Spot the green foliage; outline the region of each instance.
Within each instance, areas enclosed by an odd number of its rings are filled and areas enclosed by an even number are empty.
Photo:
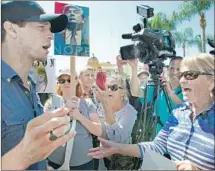
[[[180,6],[181,11],[180,11],[178,15],[179,15],[179,19],[182,21],[183,20],[188,20],[186,19],[190,20],[193,17],[198,14],[200,16],[201,16],[205,13],[204,12],[210,9],[214,1],[210,0],[194,0],[190,1],[183,1]]]
[[[174,30],[176,25],[175,22],[171,16],[170,17],[165,14],[165,13],[160,12],[156,14],[148,23],[148,27],[153,29],[157,29],[170,30],[170,31]]]
[[[196,35],[190,42],[191,45],[195,45],[199,51],[199,52],[203,52],[202,49],[202,40],[200,35]],[[213,36],[209,35],[207,35],[206,38],[207,40],[209,38],[211,41],[213,38]]]
[[[162,29],[166,30],[173,31],[173,35],[176,41],[176,44],[183,47],[185,53],[185,47],[188,46],[196,45],[198,48],[200,52],[206,52],[205,47],[206,41],[205,43],[206,38],[205,33],[205,24],[206,26],[205,12],[211,8],[214,3],[214,1],[210,0],[194,0],[190,1],[184,1],[180,4],[179,8],[180,10],[179,12],[173,11],[172,15],[168,16],[164,13],[160,12],[155,15],[148,23],[148,27],[150,28],[157,29]],[[187,28],[180,32],[174,30],[176,30],[176,26],[181,23],[185,20],[191,20],[195,15],[199,15],[201,20],[200,21],[200,25],[202,29],[202,38],[200,37],[193,37],[193,32],[191,28]]]
[[[210,0],[194,0],[190,1],[183,1],[180,6],[180,12],[173,12],[173,16],[177,22],[175,23],[180,23],[185,20],[189,20],[190,21],[193,16],[199,15],[200,17],[200,25],[202,29],[202,36],[203,36],[201,40],[202,40],[201,47],[202,45],[202,52],[204,52],[206,51],[205,44],[206,44],[205,39],[205,27],[206,25],[205,12],[211,8],[214,3],[214,1]],[[199,39],[196,39],[196,43],[198,40]]]
[[[182,45],[184,45],[191,42],[193,39],[193,32],[192,28],[185,28],[183,31],[179,32],[173,32],[173,36],[176,42],[176,45],[177,43],[179,47]]]

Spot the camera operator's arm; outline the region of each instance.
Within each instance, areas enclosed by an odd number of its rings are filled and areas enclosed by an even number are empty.
[[[175,105],[176,104],[181,104],[182,102],[182,101],[174,92],[171,87],[169,81],[168,83],[164,77],[162,77],[161,80],[162,86],[164,86],[164,88],[165,88],[167,92],[169,97],[171,98]]]
[[[125,75],[125,73],[123,71],[123,65],[127,64],[127,63],[124,59],[123,61],[121,57],[119,54],[116,58],[117,65],[119,73],[123,78]]]
[[[133,59],[135,60],[127,60],[127,62],[130,66],[132,70],[132,72],[130,84],[130,88],[132,96],[139,97],[143,97],[143,92],[140,87],[140,83],[138,78],[137,75],[137,63],[138,63],[137,59]]]
[[[175,94],[174,94],[173,90],[171,93],[168,93],[169,97],[172,99],[175,104],[181,104],[182,102],[182,100]]]

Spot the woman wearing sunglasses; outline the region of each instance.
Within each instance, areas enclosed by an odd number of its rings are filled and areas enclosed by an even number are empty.
[[[103,146],[89,151],[88,155],[96,158],[100,158],[118,153],[143,158],[146,150],[149,149],[161,154],[168,152],[175,163],[178,170],[214,170],[215,161],[214,146],[214,131],[215,133],[214,124],[214,95],[212,92],[214,88],[214,56],[207,54],[202,54],[194,57],[185,57],[182,61],[180,71],[180,82],[182,89],[185,102],[176,106],[165,125],[156,137],[153,142],[144,142],[137,144],[129,145],[112,142],[107,140],[101,139]]]
[[[100,119],[102,126],[102,137],[109,140],[116,142],[124,143],[128,143],[131,142],[131,134],[137,115],[137,111],[130,105],[128,101],[125,80],[118,75],[114,76],[112,76],[108,78],[107,77],[106,88],[103,92],[97,85],[94,89],[94,91],[96,95],[97,100],[101,102],[103,110],[104,116],[104,118],[100,118]],[[105,165],[109,170],[110,163],[111,161],[109,159],[105,159]],[[113,169],[115,168],[110,168]]]
[[[78,84],[70,82],[70,72],[62,71],[57,78],[57,93],[61,98],[62,102],[66,107],[68,103],[70,107],[69,106],[70,111],[69,116],[70,114],[71,119],[77,119],[76,128],[76,133],[77,131],[76,137],[74,141],[72,153],[70,161],[70,170],[93,170],[93,159],[87,155],[89,149],[93,147],[92,142],[92,134],[97,135],[95,136],[100,136],[102,131],[98,116],[96,112],[96,109],[94,105],[91,101],[87,99],[79,98],[80,100],[79,107],[76,103],[75,105],[73,100],[71,100],[72,96],[71,91],[72,86],[76,86]],[[48,165],[54,169],[58,169],[63,163],[65,158],[65,152],[66,146],[61,146],[54,151],[48,158]],[[44,107],[46,111],[53,109],[54,104],[54,108],[60,107],[61,103],[55,104],[51,103],[56,101],[50,99],[45,105]]]

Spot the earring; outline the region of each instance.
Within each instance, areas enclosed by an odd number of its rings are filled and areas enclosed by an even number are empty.
[[[215,92],[211,91],[210,93],[210,97],[213,98],[215,96]]]
[[[125,95],[121,96],[121,100],[123,101],[124,100],[124,96]]]

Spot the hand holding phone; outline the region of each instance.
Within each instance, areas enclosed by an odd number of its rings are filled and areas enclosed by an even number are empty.
[[[96,83],[99,88],[104,91],[105,89],[106,76],[105,72],[99,71],[98,73],[97,71],[96,79]]]

